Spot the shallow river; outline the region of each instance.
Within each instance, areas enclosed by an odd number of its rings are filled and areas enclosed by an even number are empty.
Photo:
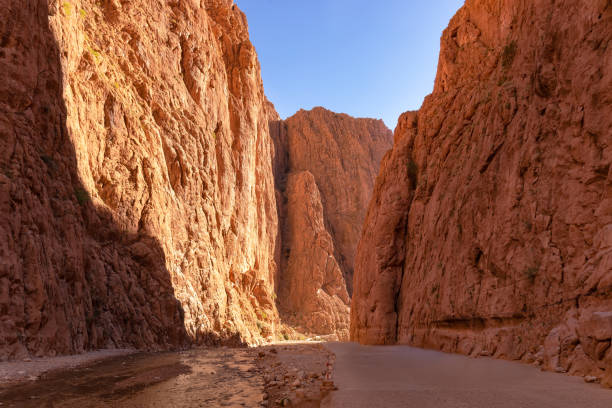
[[[107,408],[113,407],[138,408],[174,407],[178,408],[197,407],[259,407],[262,400],[263,383],[255,368],[251,351],[243,349],[203,349],[177,353],[139,354],[114,358],[88,367],[47,375],[38,381],[10,388],[0,388],[0,401],[1,407]]]

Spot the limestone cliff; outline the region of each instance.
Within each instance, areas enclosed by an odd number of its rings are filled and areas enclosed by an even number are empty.
[[[263,91],[258,60],[249,39],[245,17],[230,0],[164,2],[137,0],[34,0],[30,1],[0,0],[0,120],[0,358],[77,352],[93,348],[128,346],[153,349],[222,341],[255,342],[275,334],[279,322],[274,300],[275,250],[278,227],[271,159],[273,148],[268,126],[269,113]]]
[[[533,362],[548,369],[595,376],[612,385],[612,155],[612,4],[606,0],[541,0],[525,2],[489,0],[468,0],[442,35],[439,66],[434,90],[418,112],[404,113],[395,132],[394,148],[383,160],[356,257],[350,336],[361,343],[402,343],[473,355],[484,355]]]
[[[338,114],[322,108],[316,108],[310,111],[302,111],[282,122],[273,123],[272,136],[277,147],[274,164],[278,191],[282,235],[282,243],[278,256],[281,272],[278,282],[278,295],[281,314],[287,322],[309,333],[336,335],[341,339],[348,339],[350,294],[355,250],[381,158],[391,146],[392,133],[381,120],[353,118],[345,114]]]

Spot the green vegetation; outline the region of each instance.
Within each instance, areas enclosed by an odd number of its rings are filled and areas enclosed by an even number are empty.
[[[282,333],[282,335],[284,339],[285,340],[287,340],[285,341],[289,340],[289,335],[285,332],[286,333]]]
[[[101,53],[91,47],[89,47],[88,50],[94,59],[94,63],[98,63],[101,58]]]
[[[54,169],[58,166],[57,165],[52,157],[45,155],[41,155],[41,160],[46,164],[48,168],[53,169]]]
[[[72,5],[68,2],[64,2],[62,6],[63,6],[63,9],[64,15],[68,17],[71,16],[72,12]]]
[[[82,18],[86,18],[87,14],[85,10],[84,9],[80,9],[79,13]]]
[[[505,69],[509,68],[512,64],[516,55],[517,50],[517,46],[516,41],[512,41],[511,43],[505,46],[502,55],[502,65],[504,69]]]
[[[89,193],[84,189],[82,188],[76,188],[74,191],[75,196],[77,200],[80,205],[84,205],[91,200]]]
[[[411,158],[410,158],[407,164],[407,168],[408,176],[412,184],[413,188],[416,188],[418,180],[418,166],[415,161]]]

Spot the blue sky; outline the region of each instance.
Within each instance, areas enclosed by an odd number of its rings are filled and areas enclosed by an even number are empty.
[[[358,117],[382,118],[391,130],[395,127],[398,117],[402,112],[419,108],[425,96],[432,91],[436,72],[440,37],[449,20],[462,5],[464,0],[439,0],[429,1],[405,0],[234,0],[248,17],[250,36],[259,56],[266,94],[283,118],[293,115],[297,110],[321,106]]]

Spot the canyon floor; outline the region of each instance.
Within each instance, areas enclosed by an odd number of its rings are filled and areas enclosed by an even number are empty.
[[[463,356],[403,346],[361,346],[354,343],[293,343],[289,342],[254,348],[216,348],[196,349],[179,352],[124,354],[74,367],[75,359],[61,357],[54,359],[56,368],[45,359],[45,367],[56,370],[42,373],[36,381],[0,382],[0,407],[71,407],[88,408],[119,407],[126,408],[149,407],[276,407],[281,406],[306,407],[350,407],[487,408],[612,407],[612,392],[594,384],[587,384],[580,378],[540,371],[527,365],[485,358],[474,359]],[[19,364],[28,373],[33,373],[39,361],[19,363],[0,363],[0,370]],[[62,363],[66,369],[56,369]]]
[[[326,346],[336,355],[333,379],[339,390],[326,397],[321,407],[384,408],[406,407],[425,408],[606,408],[612,407],[612,392],[594,384],[587,384],[580,378],[542,371],[523,364],[487,358],[474,358],[403,346],[363,346],[352,343],[331,343]]]

